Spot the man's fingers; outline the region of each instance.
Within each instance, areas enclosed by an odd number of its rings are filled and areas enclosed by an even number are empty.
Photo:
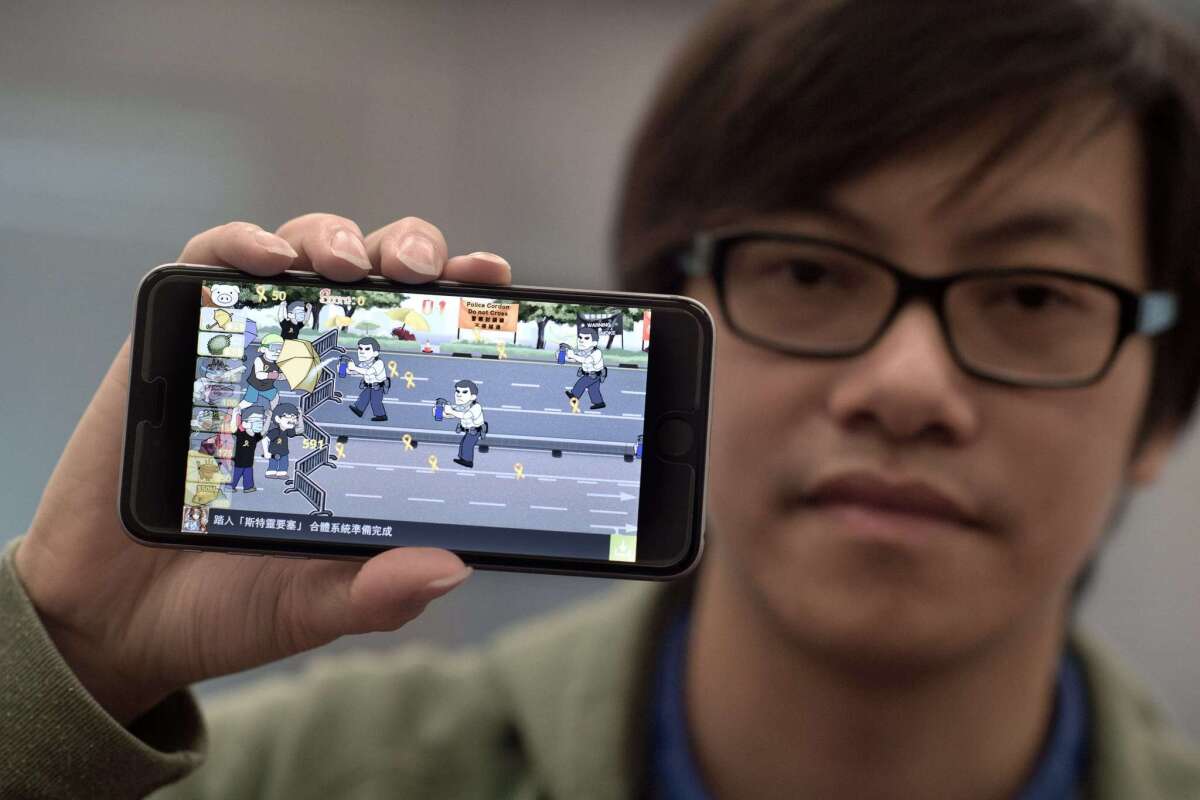
[[[323,276],[338,281],[356,281],[373,270],[359,226],[354,221],[344,217],[325,213],[312,213],[295,218],[283,224],[276,233],[299,253],[295,266],[310,267]]]
[[[311,628],[321,638],[331,639],[344,634],[392,630],[415,618],[430,601],[448,592],[468,577],[471,572],[456,555],[444,550],[412,547],[389,550],[374,557],[357,569],[357,573],[347,572],[347,565],[329,562],[309,564],[313,569],[297,587],[299,596],[310,599]]]
[[[383,275],[393,280],[406,283],[420,283],[435,280],[441,277],[447,258],[447,245],[443,234],[435,225],[417,217],[406,217],[372,232],[366,239],[367,249],[372,263],[378,266]]]
[[[510,265],[504,258],[490,252],[476,252],[468,255],[456,256],[448,261],[442,276],[444,279],[470,283],[506,285],[511,283],[512,273]]]
[[[193,237],[185,246],[179,257],[179,262],[199,264],[236,267],[254,275],[263,276],[275,275],[293,265],[298,256],[297,252],[288,242],[252,223],[236,221],[209,229]]]

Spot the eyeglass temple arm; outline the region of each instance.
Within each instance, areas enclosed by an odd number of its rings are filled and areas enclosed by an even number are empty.
[[[713,238],[709,233],[702,232],[695,234],[689,247],[680,250],[677,255],[677,259],[680,270],[686,277],[704,277],[710,274],[712,265]]]
[[[1153,335],[1163,332],[1173,326],[1177,317],[1177,304],[1175,296],[1168,292],[1147,292],[1139,297],[1137,324],[1138,334]]]

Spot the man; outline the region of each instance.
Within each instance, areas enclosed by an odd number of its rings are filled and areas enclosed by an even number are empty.
[[[290,451],[288,439],[304,432],[297,407],[290,403],[281,403],[270,412],[272,423],[266,434],[269,461],[265,475],[270,478],[283,479],[287,478]]]
[[[445,416],[457,419],[456,432],[462,433],[457,457],[452,461],[467,468],[473,468],[475,447],[486,430],[482,404],[477,403],[478,385],[471,380],[458,380],[454,386],[454,404],[447,404],[439,398]]]
[[[592,327],[579,327],[577,334],[577,346],[573,349],[566,349],[565,361],[579,363],[578,378],[573,388],[564,391],[574,407],[586,391],[591,402],[590,409],[597,410],[606,407],[599,385],[603,380],[606,372],[602,353],[596,345],[597,339],[597,330]],[[566,348],[565,342],[561,347]]]
[[[280,335],[285,340],[297,340],[301,331],[308,322],[312,307],[311,303],[300,300],[294,300],[289,302],[282,302],[277,310],[277,319],[280,325]]]
[[[374,414],[370,421],[380,422],[388,419],[383,403],[383,399],[390,379],[386,377],[385,367],[379,356],[379,342],[371,337],[363,337],[357,344],[357,364],[353,363],[348,364],[346,369],[347,373],[361,376],[360,392],[356,401],[350,408],[351,412],[361,418],[369,404]]]
[[[246,494],[257,491],[254,482],[254,461],[256,446],[264,440],[265,414],[261,408],[253,407],[241,415],[235,437],[233,460],[234,470],[230,487],[232,492],[237,492],[240,481]],[[270,457],[268,446],[263,443],[263,457]]]
[[[0,702],[24,727],[3,741],[1,780],[31,795],[129,797],[194,772],[164,797],[328,794],[435,797],[1067,798],[1180,800],[1200,796],[1200,754],[1171,730],[1142,689],[1072,622],[1080,584],[1126,494],[1153,482],[1195,408],[1200,370],[1200,318],[1180,311],[1200,307],[1195,258],[1200,249],[1200,111],[1196,46],[1133,4],[1063,0],[834,0],[720,5],[679,56],[635,141],[618,214],[617,246],[624,287],[691,292],[713,308],[718,337],[706,557],[695,576],[667,587],[638,585],[456,657],[419,652],[336,661],[295,680],[240,693],[212,708],[205,729],[183,686],[314,647],[342,633],[393,627],[467,576],[450,553],[393,550],[359,566],[146,551],[131,544],[113,522],[114,490],[65,503],[98,472],[115,473],[119,438],[102,439],[130,366],[123,353],[77,431],[29,531],[0,574],[0,640],[29,644],[0,650]],[[399,243],[420,234],[441,254],[446,242],[432,225],[406,217],[369,235],[363,245],[381,274],[412,282],[421,274],[398,255]],[[240,251],[255,275],[286,269],[292,261],[251,249],[251,231],[220,227],[193,238],[179,260],[197,262]],[[355,265],[318,246],[352,221],[313,214],[279,228],[328,278],[352,277]],[[424,273],[476,283],[509,278],[497,256],[442,257]],[[73,752],[70,774],[44,769],[48,751]]]
[[[277,363],[283,347],[283,338],[277,334],[267,334],[262,338],[258,352],[253,360],[252,368],[246,377],[246,392],[236,408],[239,416],[245,408],[267,402],[268,411],[274,410],[279,401],[279,393],[276,382],[282,375]]]

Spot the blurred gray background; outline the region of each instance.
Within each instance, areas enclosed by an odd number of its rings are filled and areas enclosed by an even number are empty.
[[[190,235],[223,222],[243,218],[271,229],[298,213],[330,210],[356,219],[366,231],[404,215],[421,215],[442,227],[454,252],[491,249],[508,257],[520,282],[578,287],[613,286],[606,263],[609,222],[624,146],[668,56],[709,2],[346,2],[162,4],[131,0],[100,4],[6,3],[0,47],[0,362],[10,367],[0,386],[0,438],[6,458],[0,473],[0,544],[26,529],[58,454],[128,328],[136,282],[151,266],[173,260]],[[1082,616],[1119,651],[1191,734],[1200,738],[1200,491],[1200,438],[1190,434],[1159,486],[1141,494],[1109,549]],[[388,645],[418,638],[452,644],[475,641],[514,619],[554,608],[611,585],[601,580],[480,573],[401,632],[340,641],[331,648]],[[303,665],[303,656],[246,675],[210,682],[203,690]]]

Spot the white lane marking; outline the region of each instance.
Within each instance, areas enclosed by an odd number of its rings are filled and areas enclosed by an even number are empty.
[[[541,477],[537,480],[544,482],[556,482],[557,478]]]
[[[628,441],[611,441],[592,439],[579,439],[559,437],[535,436],[500,433],[504,438],[510,440],[576,444],[613,445],[628,447],[632,450],[632,444]],[[340,428],[371,430],[379,430],[376,426],[371,425],[340,422],[321,421],[321,425],[336,425]],[[446,429],[393,428],[388,430],[405,430],[418,438],[426,434],[446,433]],[[622,453],[588,453],[580,453],[591,457],[624,458]],[[493,444],[492,448],[518,449],[513,445],[498,445]],[[429,446],[452,446],[451,443],[441,443],[431,442]],[[620,420],[614,416],[607,419]]]
[[[338,466],[342,468],[349,469],[354,469],[354,467],[340,463],[340,461],[339,460]]]
[[[514,387],[529,388],[540,388],[540,384],[518,383],[511,383],[510,385]]]
[[[534,409],[526,409],[501,405],[487,408],[492,413],[511,413],[544,414],[550,413],[559,414],[566,413],[560,408],[544,407],[541,411]],[[434,402],[427,400],[415,401],[404,401],[385,398],[383,402],[387,405],[402,405],[427,407]],[[589,411],[582,411],[582,415],[592,418],[596,418],[620,420],[621,418],[614,415],[605,415],[598,411]],[[345,395],[343,399],[351,404],[357,401],[357,395]],[[323,419],[320,423],[346,424],[350,423],[340,423],[333,420]],[[642,419],[642,415],[633,415],[623,414],[622,417]],[[360,425],[355,427],[371,428],[375,426]]]
[[[593,524],[589,526],[593,528],[611,529],[616,533],[632,534],[637,532],[637,527],[628,523],[623,526],[619,525],[615,525]]]
[[[630,512],[596,509],[589,509],[589,513],[605,514],[616,515],[628,516]]]
[[[626,487],[639,488],[640,484],[637,482],[617,481],[618,486]]]
[[[595,485],[596,481],[583,479],[577,479],[577,483],[587,485]]]
[[[478,385],[481,385],[485,382],[482,380],[473,380],[472,382]],[[453,382],[457,383],[459,381],[464,379],[459,378],[455,378],[454,377]]]
[[[460,470],[450,470],[459,476],[473,477],[477,474],[472,471],[465,469]]]
[[[646,396],[646,391],[626,390],[621,390],[622,395],[623,394],[635,395]]]
[[[429,469],[418,468],[417,471],[422,474],[433,474],[435,470]]]
[[[564,511],[569,510],[565,507],[543,506],[539,505],[530,505],[529,507],[532,509],[541,510]]]
[[[427,498],[411,497],[406,498],[408,501],[419,502],[443,503],[446,501],[443,499]]]
[[[613,478],[603,478],[585,479],[574,476],[562,475],[554,476],[525,472],[525,478],[541,478],[545,477],[561,480],[575,480],[579,482],[594,484],[598,483],[636,485],[630,484],[626,481]],[[504,479],[515,479],[515,475],[510,472],[503,472],[478,469],[471,470],[463,469],[453,469],[448,468],[439,468],[439,472],[463,473],[473,475],[489,475]],[[404,465],[392,466],[363,462],[353,462],[354,465],[365,467],[373,467],[382,471],[391,471],[396,469],[417,471],[425,468],[414,466]]]
[[[634,413],[625,412],[620,415],[623,417],[641,418],[641,415]]]
[[[622,502],[633,499],[636,499],[636,496],[628,493],[621,492],[617,494],[599,493],[592,493],[588,492],[587,497],[614,498],[618,499]]]
[[[382,499],[382,495],[348,493],[344,493],[346,497],[364,498],[373,499]]]
[[[492,502],[478,501],[469,501],[469,505],[479,506],[502,507],[506,507],[507,504],[503,503]]]

